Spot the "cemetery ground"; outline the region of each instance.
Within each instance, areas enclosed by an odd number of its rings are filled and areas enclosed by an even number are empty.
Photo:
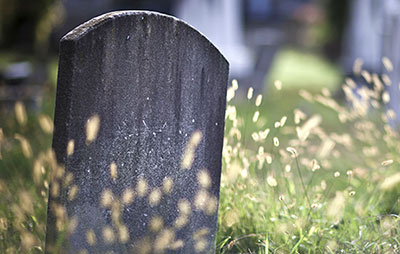
[[[400,211],[399,134],[391,128],[388,122],[394,117],[393,112],[384,110],[389,98],[383,89],[390,81],[383,82],[364,72],[365,79],[372,79],[374,90],[363,90],[360,101],[352,93],[353,82],[348,79],[343,87],[345,93],[351,102],[345,102],[337,97],[332,89],[312,86],[302,89],[290,87],[278,81],[270,85],[264,96],[252,93],[251,88],[246,95],[247,99],[234,98],[238,83],[229,84],[224,144],[217,244],[217,253],[398,253],[400,249]],[[54,156],[50,149],[53,129],[52,122],[55,91],[55,74],[53,80],[47,85],[42,112],[28,112],[23,104],[18,102],[9,117],[0,120],[0,253],[43,253],[50,171],[57,167]]]

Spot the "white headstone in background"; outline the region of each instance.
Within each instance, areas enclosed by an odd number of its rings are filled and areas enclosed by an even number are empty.
[[[388,72],[392,85],[387,87],[390,97],[389,108],[393,109],[396,114],[396,121],[392,124],[399,125],[400,123],[400,43],[400,2],[397,0],[388,0],[383,3],[384,10],[383,15],[383,51],[382,49],[383,56],[388,57],[391,61],[393,65],[393,71]]]
[[[400,48],[399,44],[400,38],[400,2],[397,0],[354,0],[352,4],[347,33],[347,41],[345,41],[345,46],[346,50],[344,60],[344,65],[346,73],[351,73],[354,61],[358,58],[362,60],[364,69],[370,72],[380,75],[386,73],[392,82],[392,86],[385,86],[390,96],[390,101],[387,106],[387,109],[393,109],[397,115],[396,120],[391,123],[396,125],[400,124],[400,89],[399,85],[400,81]],[[383,57],[389,58],[393,64],[393,71],[389,71],[384,69],[382,61]]]
[[[371,72],[380,73],[382,69],[382,64],[381,60],[382,56],[382,40],[383,42],[382,33],[382,14],[381,16],[382,9],[381,0],[354,0],[351,5],[351,11],[349,14],[348,27],[346,33],[344,64],[345,70],[351,72],[354,61],[358,58],[362,59],[363,63],[363,68]]]
[[[193,26],[202,33],[221,50],[222,54],[227,58],[230,63],[230,73],[233,78],[241,77],[247,75],[252,71],[254,63],[253,57],[250,50],[246,46],[244,42],[243,22],[242,13],[242,0],[182,0],[177,2],[175,9],[175,15]]]

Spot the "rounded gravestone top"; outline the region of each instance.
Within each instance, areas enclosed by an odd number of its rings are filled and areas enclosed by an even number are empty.
[[[171,20],[175,22],[183,23],[184,24],[206,40],[223,56],[219,49],[215,47],[207,37],[188,23],[173,16],[152,11],[127,10],[121,11],[116,11],[103,14],[94,18],[80,25],[72,30],[62,37],[61,41],[79,40],[81,38],[91,31],[96,30],[96,28],[107,22],[118,19],[122,17],[131,16],[153,17],[161,17],[167,20]],[[225,61],[229,64],[225,57],[223,57]]]

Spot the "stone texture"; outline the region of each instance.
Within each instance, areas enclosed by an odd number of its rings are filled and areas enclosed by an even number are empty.
[[[136,11],[122,11],[103,15],[86,22],[63,37],[60,46],[60,58],[55,117],[55,129],[53,146],[60,169],[52,174],[50,191],[46,241],[46,253],[52,253],[59,246],[58,253],[214,253],[215,249],[224,124],[228,63],[216,48],[203,36],[189,25],[172,17],[152,12]],[[189,169],[183,169],[181,162],[187,148],[194,153],[194,160]],[[98,126],[97,138],[88,141],[88,131],[90,127],[95,134]],[[189,141],[200,137],[199,132],[202,136],[197,146]]]

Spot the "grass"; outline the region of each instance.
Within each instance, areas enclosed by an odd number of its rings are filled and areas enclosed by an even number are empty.
[[[221,253],[399,253],[399,187],[398,162],[400,145],[397,133],[391,129],[387,123],[388,117],[380,107],[367,113],[359,108],[342,105],[334,100],[326,88],[319,92],[292,91],[275,89],[270,91],[269,95],[258,108],[254,103],[257,99],[251,98],[246,102],[232,103],[228,107],[225,139],[223,176],[222,181],[218,239]],[[261,136],[265,129],[269,129],[268,136]],[[260,113],[258,119],[252,118],[258,110]],[[234,86],[229,89],[234,92]],[[369,103],[364,106],[372,107]]]
[[[349,95],[350,103],[339,102],[331,96],[332,91],[325,89],[300,90],[294,86],[287,88],[283,81],[283,90],[271,85],[265,97],[254,94],[245,100],[230,99],[227,107],[219,213],[219,226],[217,238],[217,253],[396,253],[400,252],[399,216],[400,208],[399,197],[400,193],[399,158],[400,141],[398,135],[386,122],[393,115],[384,111],[381,102],[381,91],[378,84],[365,101],[359,103]],[[54,86],[49,84],[46,102],[41,113],[25,112],[23,105],[17,106],[14,114],[0,120],[3,136],[0,135],[0,145],[2,156],[0,163],[0,253],[43,253],[49,174],[57,167],[50,149],[51,139],[51,127],[48,120],[54,104]],[[237,84],[229,88],[229,98],[234,95]]]
[[[308,88],[316,88],[321,87],[321,84],[330,89],[336,89],[337,85],[341,83],[342,75],[341,70],[335,65],[329,62],[317,54],[299,51],[292,48],[285,48],[279,51],[276,57],[268,79],[268,83],[272,83],[276,80],[280,80],[284,83],[286,88],[295,88],[299,89],[307,87]]]

